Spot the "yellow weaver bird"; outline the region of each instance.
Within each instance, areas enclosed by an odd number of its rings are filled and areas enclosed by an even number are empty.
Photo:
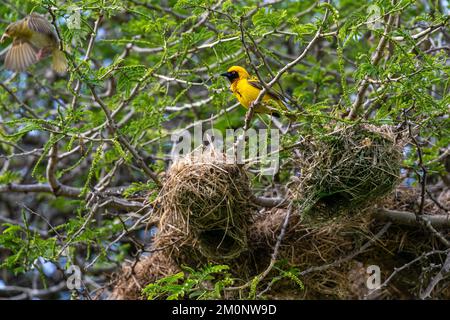
[[[242,106],[248,109],[252,102],[256,100],[263,87],[257,78],[252,78],[244,68],[239,66],[232,66],[226,72],[221,74],[221,76],[227,77],[231,84],[230,88],[233,93]],[[283,97],[273,89],[270,88],[265,94],[260,104],[254,108],[254,112],[278,116],[280,115],[280,111],[288,112],[288,109]]]
[[[43,16],[36,13],[32,13],[24,18],[8,25],[3,35],[0,40],[1,43],[7,38],[13,38],[12,44],[6,55],[5,62],[5,67],[10,70],[15,71],[25,71],[31,65],[52,54],[52,66],[55,71],[59,73],[64,73],[67,69],[67,61],[65,55],[59,48],[59,39],[51,23]]]

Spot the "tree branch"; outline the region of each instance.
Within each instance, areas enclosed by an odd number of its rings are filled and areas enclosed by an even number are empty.
[[[448,252],[445,262],[440,271],[432,279],[427,287],[420,295],[420,299],[424,299],[431,298],[431,294],[434,289],[439,282],[445,278],[450,271],[450,252]]]
[[[404,225],[417,226],[422,224],[417,221],[415,213],[403,211],[394,210],[390,210],[382,208],[378,208],[374,213],[377,218],[390,220],[396,223]],[[450,215],[437,215],[426,214],[422,215],[423,219],[432,225],[433,227],[440,228],[450,227]]]
[[[379,63],[388,40],[388,34],[390,30],[392,24],[394,20],[395,15],[391,14],[389,17],[382,36],[374,53],[372,56],[371,61],[372,65],[375,66]],[[361,82],[358,88],[356,98],[353,104],[347,119],[354,119],[359,114],[363,99],[369,85],[368,76],[366,76]]]

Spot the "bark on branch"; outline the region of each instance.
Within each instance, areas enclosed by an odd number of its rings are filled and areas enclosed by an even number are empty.
[[[382,208],[380,208],[375,211],[375,215],[377,218],[389,220],[403,225],[407,225],[416,226],[421,224],[417,219],[415,214],[411,212],[394,210],[390,210]],[[426,215],[422,215],[423,219],[428,222],[434,227],[442,228],[445,227],[450,227],[450,215],[428,215],[424,214]]]

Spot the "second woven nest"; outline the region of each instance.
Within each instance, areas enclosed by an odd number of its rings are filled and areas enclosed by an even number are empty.
[[[298,166],[301,170],[301,177],[295,191],[295,196],[301,203],[305,213],[309,211],[335,213],[345,210],[368,205],[377,199],[388,194],[393,190],[399,181],[400,169],[402,157],[402,143],[396,142],[396,137],[391,127],[387,126],[378,127],[370,125],[354,125],[339,128],[319,139],[313,139],[307,142],[303,147],[302,157],[298,160]]]

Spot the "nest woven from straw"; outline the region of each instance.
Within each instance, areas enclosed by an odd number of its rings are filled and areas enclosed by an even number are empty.
[[[194,260],[203,260],[222,261],[238,257],[241,253],[247,249],[247,231],[251,216],[249,180],[244,168],[236,164],[228,164],[218,155],[206,156],[202,155],[190,155],[174,163],[168,171],[167,177],[162,190],[157,200],[158,212],[160,216],[159,232],[155,243],[155,247],[168,247],[172,241],[177,241],[177,246],[171,250],[178,250],[179,254]]]
[[[180,269],[173,259],[164,252],[162,251],[158,251],[149,256],[143,257],[136,263],[126,264],[122,267],[121,272],[116,275],[115,284],[113,291],[109,298],[112,300],[132,300],[141,299],[142,297],[141,290],[147,285],[167,276],[169,276],[179,272]]]
[[[320,139],[314,139],[305,143],[302,156],[298,161],[298,165],[301,170],[300,180],[293,195],[300,200],[307,213],[313,206],[318,211],[325,211],[329,213],[339,212],[343,209],[354,208],[372,202],[393,190],[399,181],[400,169],[402,158],[402,145],[396,142],[392,128],[388,126],[377,127],[372,125],[356,125],[339,128]]]
[[[312,225],[301,220],[301,215],[292,215],[279,251],[278,260],[284,260],[291,266],[303,271],[312,270],[300,278],[305,288],[301,289],[291,281],[285,280],[279,282],[266,294],[266,298],[283,299],[363,299],[369,292],[366,285],[368,275],[365,268],[370,265],[380,265],[383,280],[387,278],[394,270],[426,252],[437,249],[442,249],[442,244],[425,230],[418,228],[392,225],[389,230],[363,252],[336,265],[324,267],[350,255],[371,239],[386,223],[375,220],[371,214],[373,208],[366,208],[358,213],[338,216]],[[232,260],[231,271],[234,277],[240,279],[239,284],[247,281],[267,268],[287,210],[274,208],[257,214],[248,230],[249,247],[248,254],[243,254],[236,261]],[[190,264],[192,257],[186,253],[175,261],[174,256],[165,251],[157,251],[152,256],[142,258],[135,266],[133,274],[129,265],[125,265],[116,282],[111,298],[122,299],[132,299],[141,298],[141,289],[146,285],[166,276],[180,271],[179,264],[195,265]],[[426,271],[431,261],[440,264],[442,257],[436,256],[416,263],[393,279],[388,286],[372,298],[383,299],[409,299],[417,297],[420,287],[420,277],[426,284],[435,273]],[[376,205],[395,210],[404,210],[416,205],[420,192],[415,189],[399,187],[385,199],[379,201]],[[434,297],[450,299],[450,288],[444,280]],[[432,214],[444,214],[443,210],[430,200],[425,204],[426,212]],[[450,204],[450,193],[441,195],[440,201],[446,205]],[[275,269],[265,280],[279,275]],[[180,246],[173,246],[173,252]],[[259,288],[263,288],[266,284],[262,283]],[[448,231],[442,230],[447,237]]]
[[[369,208],[352,210],[352,214],[338,216],[311,224],[310,220],[302,221],[301,215],[292,215],[279,251],[278,260],[285,260],[288,265],[306,273],[301,278],[305,288],[301,290],[292,281],[281,281],[266,296],[270,298],[308,299],[376,299],[412,299],[417,298],[421,290],[419,278],[428,283],[435,272],[429,270],[430,263],[441,264],[446,255],[438,255],[419,261],[397,276],[384,289],[373,293],[366,286],[368,277],[367,266],[376,265],[380,267],[382,281],[386,280],[394,270],[427,252],[446,249],[438,239],[431,237],[428,231],[416,226],[393,225],[363,252],[358,252],[359,248],[370,241],[382,228],[386,222],[374,218],[375,206]],[[274,208],[267,211],[257,217],[250,231],[249,240],[252,245],[251,250],[259,255],[259,263],[264,266],[268,264],[287,210]],[[417,189],[400,187],[385,199],[377,200],[377,205],[394,210],[402,210],[415,205],[420,193]],[[447,281],[442,283],[439,290],[435,290],[434,297],[446,299],[450,298],[450,288]],[[432,214],[442,214],[446,213],[431,200],[426,202],[426,212]],[[450,202],[449,193],[440,198],[443,204]],[[449,233],[449,229],[441,231],[446,237]],[[343,261],[335,265],[335,261]]]
[[[296,214],[291,216],[285,235],[280,247],[277,259],[301,271],[333,263],[338,259],[347,255],[354,250],[373,234],[369,230],[371,221],[370,216],[363,213],[352,215],[344,215],[312,224],[308,221],[302,221],[301,215]],[[306,288],[302,291],[296,284],[288,280],[278,283],[268,294],[268,298],[309,299],[338,298],[343,299],[356,298],[350,288],[351,283],[348,279],[348,273],[351,268],[351,263],[317,272],[312,272],[300,278]],[[263,213],[255,219],[250,238],[252,245],[252,250],[258,252],[263,264],[268,265],[274,247],[286,214],[286,209],[278,209],[274,208]],[[273,271],[269,278],[277,275]]]

